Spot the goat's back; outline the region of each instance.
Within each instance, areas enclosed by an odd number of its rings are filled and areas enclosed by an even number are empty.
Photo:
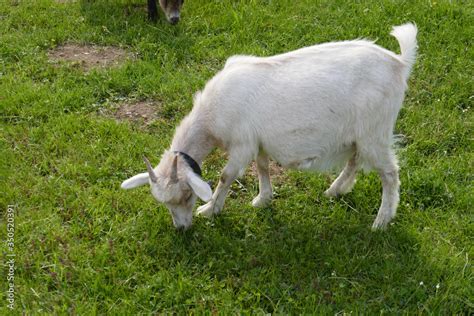
[[[317,45],[270,57],[236,56],[229,59],[224,69],[208,82],[200,98],[198,107],[205,111],[210,119],[212,132],[227,148],[243,142],[251,147],[256,153],[261,148],[283,165],[298,165],[302,159],[326,160],[331,161],[342,152],[348,151],[360,139],[372,138],[378,142],[390,142],[394,123],[403,99],[406,83],[402,73],[407,66],[399,56],[368,41],[360,40]],[[319,164],[316,168],[325,168],[329,166]]]

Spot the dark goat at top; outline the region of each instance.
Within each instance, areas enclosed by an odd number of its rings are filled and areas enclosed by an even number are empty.
[[[160,5],[165,15],[168,22],[174,25],[178,23],[180,19],[180,11],[183,4],[185,0],[159,0]],[[148,18],[152,21],[156,21],[158,16],[158,11],[157,7],[156,0],[148,0]]]

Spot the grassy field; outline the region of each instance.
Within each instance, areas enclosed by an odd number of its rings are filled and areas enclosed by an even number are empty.
[[[466,314],[474,312],[473,236],[473,138],[474,7],[471,1],[312,1],[185,1],[180,24],[171,27],[162,17],[157,24],[146,22],[146,0],[47,1],[0,0],[0,106],[1,124],[0,239],[7,240],[7,214],[14,211],[14,250],[2,242],[0,314],[8,313],[8,255],[14,252],[14,314],[149,314],[153,313],[282,314]],[[235,184],[222,214],[214,219],[195,218],[193,227],[185,232],[176,232],[166,208],[154,201],[147,188],[123,192],[119,187],[123,180],[145,168],[141,157],[144,153],[155,163],[168,146],[175,127],[192,106],[192,95],[223,66],[226,58],[234,54],[271,55],[322,42],[363,37],[374,39],[383,47],[399,52],[397,41],[389,35],[391,26],[411,21],[418,25],[419,56],[409,83],[409,90],[395,130],[402,135],[398,151],[401,169],[401,201],[395,221],[384,233],[369,230],[381,200],[381,183],[375,174],[360,174],[353,192],[339,199],[328,199],[322,194],[335,176],[278,170],[273,184],[276,195],[271,207],[255,211],[249,204],[257,192],[257,180],[248,173]],[[125,48],[133,57],[118,66],[85,71],[79,65],[51,62],[48,51],[66,43],[105,45]],[[119,120],[112,115],[118,103],[152,100],[157,119],[145,124],[141,121]],[[205,178],[216,182],[224,162],[222,153],[215,150],[203,165]]]

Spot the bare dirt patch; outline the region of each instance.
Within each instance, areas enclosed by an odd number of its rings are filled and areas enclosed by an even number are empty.
[[[280,181],[280,180],[284,179],[285,175],[285,169],[275,162],[270,160],[269,167],[269,173],[272,180]],[[257,178],[258,176],[255,162],[252,162],[247,172],[247,173],[253,177]]]
[[[156,101],[136,101],[132,102],[129,101],[118,104],[115,110],[112,114],[116,119],[121,121],[126,120],[134,122],[144,122],[145,124],[149,124],[157,118],[157,114],[160,106],[160,103]]]
[[[104,68],[116,66],[124,62],[125,60],[133,58],[133,54],[119,47],[107,46],[86,45],[70,44],[65,44],[67,45],[60,46],[50,51],[48,55],[50,61],[56,64],[63,63],[68,63],[81,68],[87,71],[91,70],[93,68]]]

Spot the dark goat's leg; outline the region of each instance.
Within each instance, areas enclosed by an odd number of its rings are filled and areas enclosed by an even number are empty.
[[[156,0],[148,0],[148,18],[152,21],[156,21],[157,19],[158,13],[157,9]]]

